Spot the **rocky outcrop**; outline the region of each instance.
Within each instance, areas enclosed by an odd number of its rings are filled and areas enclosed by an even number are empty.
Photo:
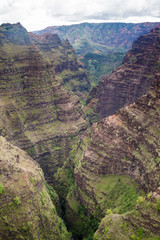
[[[74,51],[71,47],[67,48],[68,42],[62,43],[57,35],[47,34],[41,37],[31,35],[31,39],[32,43],[23,45],[15,44],[10,40],[6,40],[0,48],[0,94],[0,112],[1,116],[0,121],[0,134],[19,147],[27,151],[29,155],[39,162],[44,171],[46,177],[51,181],[58,167],[61,167],[68,156],[70,139],[71,135],[76,135],[87,127],[84,115],[82,111],[79,98],[67,87],[67,83],[74,80],[74,76],[80,77],[83,83],[84,72],[78,65],[75,56]],[[11,25],[8,31],[8,25],[2,25],[2,30],[6,32],[10,31],[14,32],[18,28],[17,35],[22,28],[25,31],[21,25]]]
[[[70,239],[66,229],[64,225],[60,219],[57,215],[55,207],[52,202],[49,195],[45,185],[45,182],[42,171],[38,165],[25,152],[7,142],[3,137],[0,137],[0,227],[0,239],[15,239],[36,240],[48,239],[63,240]]]
[[[4,44],[5,43],[11,43],[17,45],[27,45],[31,44],[31,43],[27,30],[25,28],[24,29],[20,23],[15,24],[5,23],[7,24],[2,24],[0,28],[0,45]]]
[[[90,145],[84,155],[83,160],[86,164],[81,166],[76,174],[78,183],[83,182],[78,179],[78,172],[83,169],[86,172],[103,175],[110,174],[127,175],[133,178],[147,192],[156,190],[159,185],[159,174],[160,170],[159,163],[159,159],[160,155],[159,150],[159,113],[160,107],[159,100],[160,96],[159,85],[159,81],[157,80],[156,90],[152,90],[146,95],[140,98],[133,104],[120,110],[117,114],[104,119],[97,123],[93,124],[90,137],[91,139]]]
[[[156,72],[159,73],[159,67],[160,45],[159,39],[160,37],[160,28],[158,27],[149,33],[141,37],[135,41],[131,50],[129,51],[124,59],[122,66],[118,68],[110,75],[103,77],[99,85],[92,90],[90,95],[87,101],[88,105],[86,108],[88,114],[92,122],[97,121],[97,120],[111,115],[115,113],[122,107],[129,104],[133,103],[137,99],[144,94],[154,85],[156,76]]]

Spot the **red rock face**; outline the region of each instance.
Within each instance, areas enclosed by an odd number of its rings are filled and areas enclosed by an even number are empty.
[[[100,83],[97,87],[93,89],[90,96],[91,102],[96,100],[96,104],[94,104],[94,113],[98,116],[97,120],[103,118],[113,114],[121,108],[126,105],[133,103],[137,99],[144,94],[154,85],[155,81],[155,75],[158,70],[159,65],[160,61],[159,59],[160,53],[160,28],[158,27],[152,31],[136,40],[131,50],[127,54],[123,61],[123,65],[117,69],[111,74],[103,77]],[[87,101],[90,102],[90,100]]]

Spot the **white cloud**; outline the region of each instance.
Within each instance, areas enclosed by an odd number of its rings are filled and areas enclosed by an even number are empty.
[[[138,0],[135,4],[135,0],[57,0],[1,0],[0,9],[0,23],[9,22],[13,23],[17,22],[21,22],[21,24],[29,30],[36,30],[44,28],[48,26],[56,25],[69,24],[87,21],[93,22],[114,21],[132,22],[153,21],[160,21],[160,5],[159,0]]]

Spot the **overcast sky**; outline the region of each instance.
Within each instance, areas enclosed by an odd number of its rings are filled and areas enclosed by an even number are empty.
[[[146,21],[151,22],[156,21],[160,22],[160,0],[0,0],[0,24],[9,22],[10,23],[15,23],[19,22],[29,31],[42,29],[48,26],[71,24],[83,22],[144,22]]]

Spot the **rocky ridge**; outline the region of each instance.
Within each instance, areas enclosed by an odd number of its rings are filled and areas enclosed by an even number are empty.
[[[135,24],[131,23],[83,23],[67,26],[51,26],[39,31],[34,32],[39,35],[46,33],[58,34],[62,40],[68,39],[71,43],[76,51],[78,55],[84,55],[88,53],[88,52],[101,53],[105,54],[111,52],[126,52],[132,47],[132,43],[140,36],[149,32],[154,28],[160,24],[158,23],[139,23]]]
[[[122,107],[129,104],[133,103],[137,99],[148,91],[154,85],[156,77],[156,72],[159,68],[160,42],[159,43],[160,35],[160,28],[158,27],[154,29],[154,30],[147,34],[142,36],[134,42],[132,49],[128,52],[123,61],[123,65],[116,69],[112,74],[104,76],[98,86],[93,88],[89,97],[87,101],[88,105],[86,109],[92,123],[93,122],[113,114]]]

